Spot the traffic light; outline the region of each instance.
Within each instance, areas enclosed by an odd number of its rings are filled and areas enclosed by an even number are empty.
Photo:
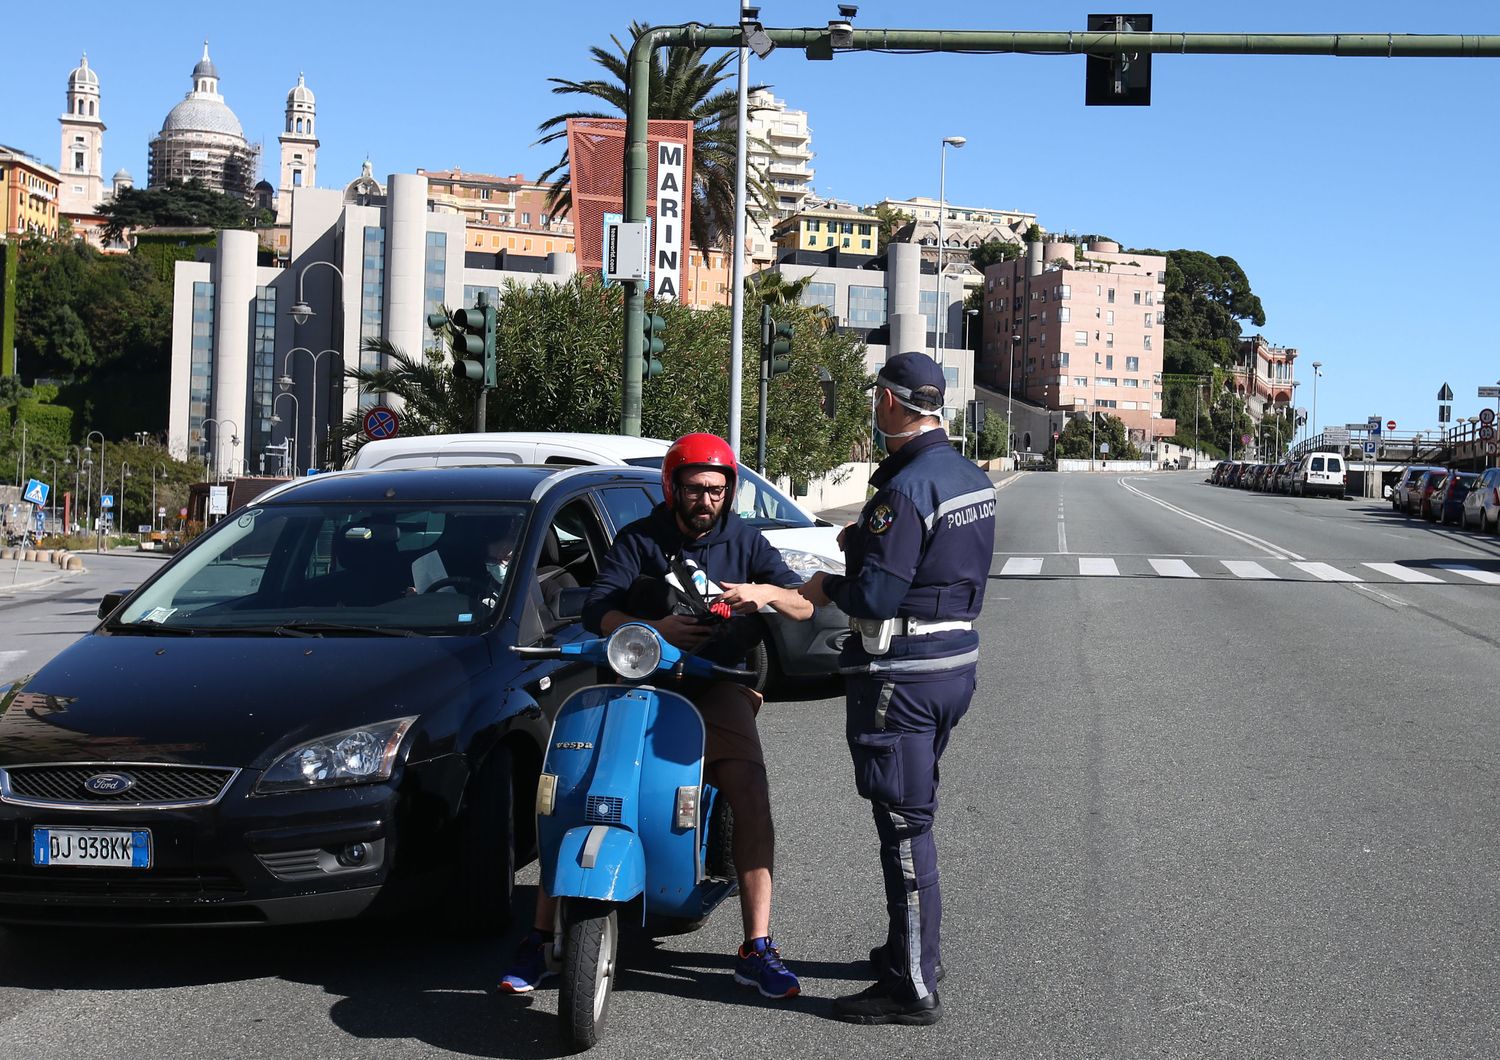
[[[1151,53],[1135,52],[1097,56],[1090,54],[1086,60],[1086,106],[1112,105],[1149,106],[1151,91]],[[1088,33],[1152,32],[1153,19],[1151,14],[1090,14],[1087,20]]]
[[[665,320],[660,314],[647,313],[643,315],[642,326],[644,337],[642,353],[642,375],[643,381],[661,373],[663,366],[659,356],[664,350],[664,338]]]
[[[426,322],[435,333],[449,327],[454,360],[453,371],[458,378],[479,382],[485,389],[493,389],[497,384],[496,331],[496,311],[488,302],[486,294],[480,292],[476,307],[456,309],[446,316],[442,313],[430,313]]]
[[[770,307],[762,305],[762,378],[771,379],[790,370],[791,365],[790,356],[792,350],[793,328],[790,323],[779,323],[772,317]]]

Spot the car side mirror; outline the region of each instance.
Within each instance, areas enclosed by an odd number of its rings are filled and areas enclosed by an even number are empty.
[[[107,591],[101,599],[97,612],[97,617],[102,620],[108,617],[134,591],[130,589]]]
[[[556,599],[555,612],[558,618],[567,621],[575,621],[581,619],[584,607],[590,592],[590,587],[580,586],[564,588],[560,591]]]

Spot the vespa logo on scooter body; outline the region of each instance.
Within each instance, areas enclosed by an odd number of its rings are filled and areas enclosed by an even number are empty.
[[[593,742],[573,741],[554,743],[554,749],[563,750],[592,750],[594,746]]]

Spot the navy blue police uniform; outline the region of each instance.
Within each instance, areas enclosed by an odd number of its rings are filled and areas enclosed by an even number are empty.
[[[873,654],[862,631],[849,636],[840,663],[847,677],[846,728],[858,793],[871,802],[878,836],[889,919],[885,958],[877,967],[881,982],[897,1000],[921,1000],[935,991],[941,909],[936,849],[931,830],[938,803],[939,762],[953,729],[966,712],[975,690],[978,637],[971,625],[981,611],[994,548],[995,489],[987,476],[952,448],[943,429],[932,429],[912,438],[880,464],[870,482],[877,490],[845,537],[846,575],[829,575],[822,585],[829,598],[854,619],[899,619],[887,651]],[[936,386],[942,391],[941,370],[925,355],[898,355],[901,361],[917,356],[924,362],[913,377],[888,364],[877,383],[887,385],[887,372],[904,376],[912,385],[933,385],[926,377],[936,367]]]

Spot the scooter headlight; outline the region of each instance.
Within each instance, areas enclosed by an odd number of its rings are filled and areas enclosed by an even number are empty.
[[[607,659],[610,666],[617,674],[628,680],[639,680],[654,672],[662,659],[661,644],[655,631],[639,623],[629,623],[620,627],[611,635],[607,644]]]

